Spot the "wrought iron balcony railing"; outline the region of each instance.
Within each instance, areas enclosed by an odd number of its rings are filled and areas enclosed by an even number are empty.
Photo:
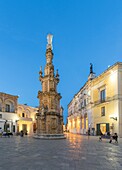
[[[113,96],[104,98],[106,99],[104,100],[97,100],[93,102],[94,106],[97,105],[104,103],[110,102],[114,100],[122,100],[122,95],[115,95]]]

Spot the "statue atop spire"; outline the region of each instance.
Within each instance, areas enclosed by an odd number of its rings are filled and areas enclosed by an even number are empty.
[[[90,74],[93,73],[93,65],[94,64],[90,63]]]
[[[90,73],[88,79],[89,80],[91,80],[95,78],[95,73],[93,71],[93,65],[94,64],[90,63]]]
[[[53,49],[52,44],[53,35],[52,34],[48,34],[47,37],[47,49],[51,48],[52,49]]]

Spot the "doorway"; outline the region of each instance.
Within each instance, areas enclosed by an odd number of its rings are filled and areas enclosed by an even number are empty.
[[[101,124],[96,124],[96,128],[97,132],[96,133],[97,135],[101,135],[101,131],[103,135],[104,134],[107,132],[109,132],[109,123],[99,123]]]
[[[22,124],[22,129],[25,134],[27,131],[27,124]]]
[[[105,134],[106,132],[106,124],[100,124],[100,129],[102,134]]]

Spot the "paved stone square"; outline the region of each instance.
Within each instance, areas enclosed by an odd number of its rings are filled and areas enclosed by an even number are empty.
[[[31,137],[26,137],[14,136],[10,138],[0,138],[0,170],[122,170],[122,139],[119,139],[119,144],[115,144],[114,141],[111,145],[105,138],[102,142],[99,142],[98,137],[88,136],[75,135],[71,134],[67,134],[67,139],[57,140],[43,140],[35,139]]]

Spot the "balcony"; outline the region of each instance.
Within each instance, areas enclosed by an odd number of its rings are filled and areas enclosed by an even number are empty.
[[[23,117],[19,117],[19,120],[24,121],[32,121],[32,118]]]
[[[100,100],[94,101],[93,105],[94,103],[94,106],[99,105],[103,103],[107,103],[113,101],[113,100],[117,100],[121,99],[121,96],[119,95],[115,95],[111,97],[106,97],[105,100]]]

